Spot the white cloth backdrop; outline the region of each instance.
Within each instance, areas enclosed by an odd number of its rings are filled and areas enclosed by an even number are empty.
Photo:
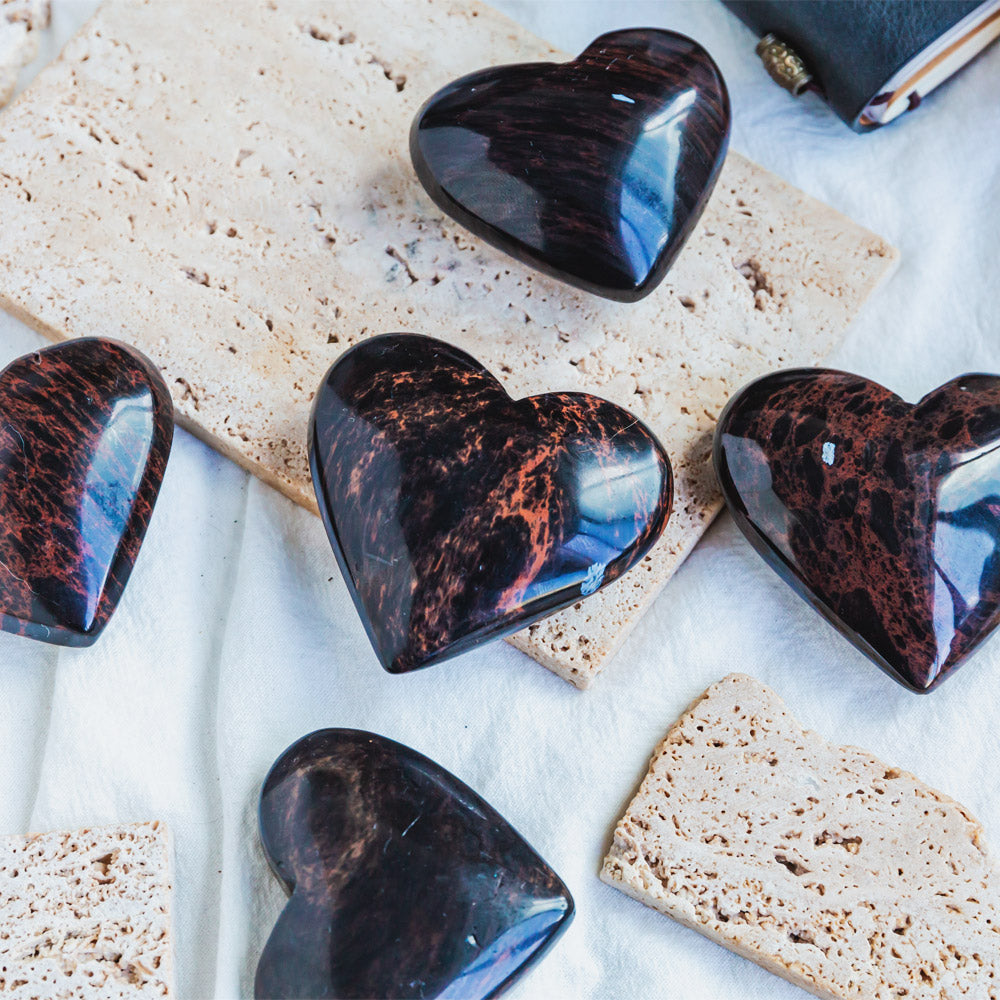
[[[1000,639],[994,640],[935,694],[917,697],[889,680],[797,598],[754,554],[726,515],[716,523],[590,692],[577,691],[501,641],[409,677],[380,670],[349,599],[320,522],[183,432],[179,432],[147,539],[118,612],[95,648],[71,651],[0,634],[0,833],[161,818],[173,828],[176,844],[176,956],[180,996],[187,998],[251,996],[255,961],[284,900],[258,849],[255,818],[257,792],[269,765],[292,741],[318,727],[343,726],[374,730],[421,750],[469,783],[514,824],[567,881],[577,901],[577,918],[552,953],[511,992],[518,998],[676,997],[685,1000],[795,999],[805,994],[597,881],[597,872],[615,822],[641,779],[651,752],[675,718],[701,690],[733,669],[748,672],[774,687],[803,721],[829,738],[869,748],[968,804],[1000,849]],[[750,34],[716,2],[504,0],[497,5],[550,41],[575,52],[604,30],[641,24],[675,28],[701,40],[721,65],[733,96],[734,147],[888,238],[902,250],[902,266],[864,312],[834,362],[879,380],[912,400],[964,370],[999,371],[1000,47],[990,51],[916,114],[870,136],[854,136],[814,98],[795,101],[765,78]],[[53,56],[94,5],[55,0],[55,25],[32,71]],[[39,345],[39,336],[0,313],[0,363]]]

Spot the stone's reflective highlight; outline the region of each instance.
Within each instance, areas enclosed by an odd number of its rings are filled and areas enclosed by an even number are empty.
[[[432,338],[401,334],[369,338],[345,353],[327,374],[316,396],[310,428],[309,450],[315,491],[333,549],[383,667],[399,673],[437,662],[568,605],[618,577],[642,557],[661,532],[671,509],[672,481],[669,460],[654,436],[625,409],[582,393],[554,393],[513,401],[490,373],[466,353]]]
[[[0,576],[0,628],[60,645],[85,646],[93,644],[117,606],[142,542],[160,486],[173,436],[173,410],[169,393],[156,367],[140,352],[114,341],[87,337],[20,357],[0,374]]]
[[[417,114],[410,135],[411,156],[419,179],[438,206],[480,237],[527,264],[590,292],[624,301],[636,301],[657,287],[694,227],[715,184],[728,145],[730,114],[726,86],[714,62],[695,41],[669,31],[633,28],[600,36],[576,60],[563,64],[535,63],[486,69],[457,80],[436,93]]]
[[[744,534],[779,574],[870,658],[906,686],[928,692],[956,669],[1000,621],[1000,376],[969,374],[942,385],[913,406],[874,382],[842,372],[814,369],[775,373],[748,385],[728,403],[715,434],[715,467],[729,507]]]
[[[459,998],[471,1000],[499,995],[551,946],[573,918],[573,901],[563,882],[490,805],[439,765],[404,746],[371,733],[330,728],[302,738],[280,757],[265,782],[260,799],[260,828],[263,847],[273,870],[291,896],[266,945],[258,966],[254,992],[257,998]]]

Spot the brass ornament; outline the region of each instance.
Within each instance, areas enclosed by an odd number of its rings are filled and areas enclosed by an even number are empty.
[[[767,34],[757,44],[756,51],[769,75],[777,83],[795,96],[799,96],[814,79],[800,57],[792,48],[772,34]]]

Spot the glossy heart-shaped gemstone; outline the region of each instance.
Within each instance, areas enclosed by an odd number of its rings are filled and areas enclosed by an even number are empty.
[[[387,671],[402,672],[425,666],[512,631],[584,597],[618,577],[643,556],[661,532],[671,509],[672,481],[668,458],[649,430],[623,408],[583,393],[552,393],[513,401],[494,377],[469,355],[438,340],[398,333],[367,339],[345,353],[330,369],[316,395],[310,428],[309,451],[315,491],[331,543],[375,650]]]
[[[573,918],[573,900],[559,877],[488,803],[442,767],[411,749],[372,733],[330,728],[302,738],[281,756],[265,781],[260,800],[260,836],[271,867],[291,897],[278,920],[258,964],[254,994],[259,998],[456,998],[474,1000],[499,995],[548,949]]]
[[[838,371],[811,369],[773,373],[745,387],[728,403],[715,434],[715,466],[728,505],[743,533],[780,575],[872,660],[900,682],[918,691],[929,691],[959,666],[1000,621],[1000,377],[978,374],[962,376],[936,389],[914,406],[868,379]]]
[[[681,35],[655,28],[615,31],[597,38],[578,58],[564,64],[532,63],[485,69],[455,81],[433,95],[416,116],[410,135],[411,157],[421,183],[440,208],[483,239],[525,263],[587,291],[617,300],[638,301],[661,281],[695,225],[716,182],[728,145],[730,114],[727,90],[717,67],[701,45]]]
[[[137,350],[114,341],[92,338],[71,341],[20,357],[0,374],[0,628],[61,645],[88,646],[95,641],[116,607],[136,559],[157,496],[172,441],[173,413],[170,395],[156,367]]]

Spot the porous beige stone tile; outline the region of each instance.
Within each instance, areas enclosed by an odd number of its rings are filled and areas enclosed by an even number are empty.
[[[490,64],[564,57],[486,5],[464,0],[368,0],[361,2],[108,2],[0,120],[0,304],[53,339],[102,334],[132,342],[163,367],[181,423],[300,504],[315,510],[305,446],[310,403],[325,370],[344,350],[368,335],[409,330],[451,341],[483,361],[515,396],[554,390],[592,391],[630,409],[659,435],[672,459],[676,483],[674,514],[661,540],[641,564],[605,590],[513,637],[514,644],[581,688],[593,680],[722,505],[708,461],[712,427],[728,395],[749,379],[777,367],[814,363],[828,354],[895,259],[886,242],[741,157],[731,153],[702,221],[662,286],[637,305],[608,302],[541,276],[485,245],[439,212],[417,182],[408,157],[409,124],[424,99],[454,77]]]
[[[0,0],[0,108],[8,102],[15,89],[20,69],[36,57],[38,50],[38,32],[48,26],[50,19],[50,0]]]
[[[749,676],[733,674],[713,686],[680,718],[655,753],[646,777],[617,828],[600,876],[604,881],[826,1000],[995,1000],[1000,994],[1000,872],[986,845],[981,826],[962,805],[860,749],[834,745],[799,724],[774,692]]]
[[[174,996],[170,906],[171,886],[170,844],[166,826],[153,822],[0,838],[0,995],[17,1000],[148,1000]]]

